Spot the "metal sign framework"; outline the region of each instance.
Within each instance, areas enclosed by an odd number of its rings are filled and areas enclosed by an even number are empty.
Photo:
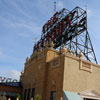
[[[15,79],[13,79],[4,77],[0,77],[0,83],[4,83],[15,82],[19,82]]]
[[[68,49],[73,51],[74,53],[75,51],[75,55],[78,56],[78,55],[81,51],[85,59],[91,62],[93,62],[97,64],[97,62],[95,54],[93,48],[88,31],[87,30],[87,14],[85,10],[79,7],[74,8],[72,11],[69,11],[64,8],[60,11],[55,13],[51,19],[47,21],[47,23],[43,26],[41,38],[34,46],[34,51],[38,51],[39,48],[45,48],[47,41],[50,44],[52,40],[54,44],[54,47],[55,49],[61,47],[62,44],[65,44]]]

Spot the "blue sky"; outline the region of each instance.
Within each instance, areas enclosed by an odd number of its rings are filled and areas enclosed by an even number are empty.
[[[52,16],[54,12],[53,8],[54,4],[54,0],[0,0],[0,76],[3,76],[10,77],[18,79],[18,77],[20,74],[20,73],[24,68],[24,63],[27,56],[28,58],[31,54],[33,49],[33,47],[35,40],[33,39],[37,38],[37,40],[40,38],[43,24]],[[61,10],[62,8],[66,8],[70,10],[72,10],[74,7],[79,6],[83,8],[87,5],[88,17],[88,29],[92,42],[97,58],[99,65],[100,63],[100,20],[100,0],[56,0],[57,4],[57,11]]]

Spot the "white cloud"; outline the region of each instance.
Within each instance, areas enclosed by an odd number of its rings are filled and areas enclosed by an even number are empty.
[[[2,56],[2,52],[0,48],[0,58]]]
[[[39,26],[36,22],[35,24],[35,21],[31,22],[26,22],[28,21],[22,20],[22,19],[17,22],[18,21],[13,22],[13,21],[5,18],[1,16],[0,17],[0,21],[4,23],[3,24],[7,26],[7,27],[18,28],[16,29],[21,28],[19,29],[23,28],[28,30],[31,31],[31,32],[36,34],[41,33],[41,29],[40,24]],[[27,33],[23,31],[23,33],[19,33],[17,34],[21,36],[28,37],[30,35],[27,31]],[[34,22],[34,23],[33,24],[33,22]]]
[[[87,14],[89,17],[92,13],[92,10],[88,9],[87,10]]]
[[[17,4],[16,0],[11,1],[13,0],[9,0],[9,2],[12,6],[16,8],[17,10],[18,11],[25,16],[30,18],[30,17],[21,7]],[[24,3],[24,1],[21,2]]]
[[[5,75],[2,76],[9,78],[15,79],[19,80],[20,78],[21,73],[17,70],[11,70],[9,71],[3,74]]]
[[[58,1],[57,3],[57,7],[58,9],[62,9],[64,6],[63,2],[62,1]]]
[[[3,59],[4,57],[4,55],[1,48],[0,49],[0,59]]]
[[[20,21],[19,23],[15,22],[17,23],[12,23],[12,27],[13,27],[17,28],[15,27],[19,28],[18,27],[22,28],[23,27],[33,32],[33,33],[36,32],[37,33],[40,29],[41,28],[37,25],[33,23],[28,22],[30,23],[28,23],[24,22],[26,23],[21,23]]]

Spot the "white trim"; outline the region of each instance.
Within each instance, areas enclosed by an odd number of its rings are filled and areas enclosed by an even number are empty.
[[[79,93],[79,94],[82,98],[86,98],[93,99],[100,100],[100,94],[93,90],[87,90],[85,91]]]

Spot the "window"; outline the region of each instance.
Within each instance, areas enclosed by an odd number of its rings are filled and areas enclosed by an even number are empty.
[[[31,89],[28,89],[27,100],[30,100],[30,93]]]
[[[52,91],[51,94],[51,100],[56,100],[56,91]]]
[[[24,100],[26,100],[26,96],[27,90],[26,88],[24,91]]]
[[[32,100],[34,100],[35,90],[35,88],[32,88],[31,97],[32,98],[34,99]]]

